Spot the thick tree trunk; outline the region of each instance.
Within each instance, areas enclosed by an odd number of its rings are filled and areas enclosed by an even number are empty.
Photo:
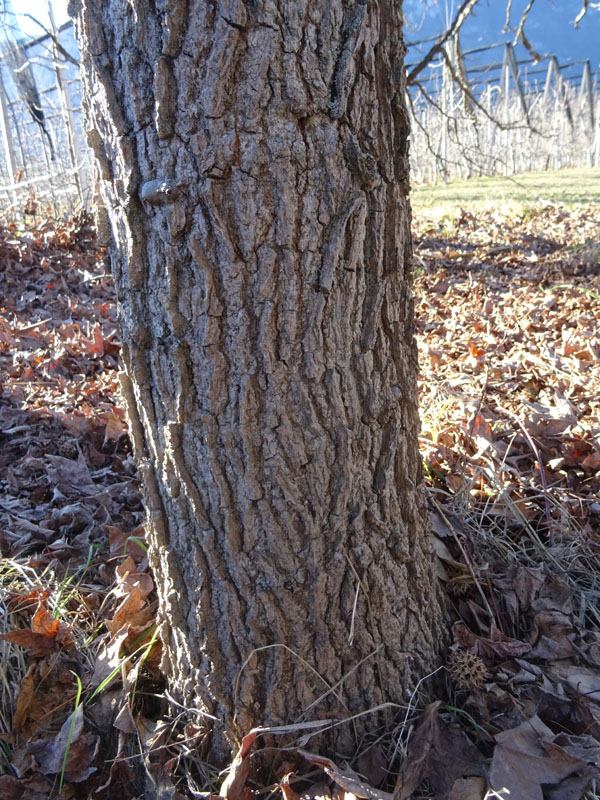
[[[436,663],[441,634],[440,609],[426,533],[417,442],[416,365],[409,272],[411,246],[401,4],[398,0],[212,0],[86,0],[75,8],[83,57],[88,126],[101,177],[101,191],[112,231],[111,258],[119,296],[126,375],[124,382],[136,455],[144,480],[151,526],[152,564],[160,596],[166,672],[179,696],[216,716],[231,741],[255,725],[292,721],[327,692],[313,713],[329,709],[343,716],[387,700],[405,702],[408,689]]]

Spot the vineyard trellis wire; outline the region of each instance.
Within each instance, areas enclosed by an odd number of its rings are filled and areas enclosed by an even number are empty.
[[[78,62],[78,50],[71,21],[57,28],[50,15],[50,30],[42,36],[26,39],[14,37],[3,42],[0,51],[0,210],[26,214],[50,206],[56,215],[91,205],[93,180],[92,160],[85,139],[81,106],[81,87]]]
[[[552,55],[540,61],[518,60],[511,44],[500,43],[461,52],[457,37],[445,44],[441,56],[420,73],[409,90],[408,101],[411,120],[411,163],[413,184],[487,175],[600,165],[600,132],[598,116],[598,76],[593,74],[588,60],[561,66]],[[26,213],[50,205],[56,214],[93,204],[93,166],[83,129],[77,45],[70,20],[58,29],[52,23],[52,32],[11,46],[5,44],[0,53],[0,208]],[[489,63],[483,61],[486,53],[502,55]],[[409,49],[407,70],[411,69]]]
[[[408,101],[411,123],[411,168],[413,183],[433,183],[443,180],[556,169],[600,165],[600,130],[598,116],[598,75],[593,75],[589,60],[572,62],[561,67],[554,56],[547,56],[536,61],[531,58],[517,61],[512,44],[500,43],[461,52],[456,41],[446,45],[442,54],[409,88]],[[501,49],[501,58],[482,64],[482,55]]]

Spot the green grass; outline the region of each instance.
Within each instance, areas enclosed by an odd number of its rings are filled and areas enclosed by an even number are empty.
[[[530,173],[506,177],[476,178],[431,186],[425,185],[412,187],[411,202],[416,212],[430,210],[466,206],[470,209],[494,206],[499,207],[505,206],[528,207],[547,202],[571,207],[580,204],[600,204],[600,168],[579,168],[556,171]]]

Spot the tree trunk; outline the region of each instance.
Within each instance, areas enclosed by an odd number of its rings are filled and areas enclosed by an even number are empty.
[[[401,3],[396,0],[215,0],[211,2],[188,0],[72,0],[82,49],[87,121],[111,232],[110,256],[119,298],[126,375],[123,380],[136,456],[144,480],[150,525],[151,562],[159,592],[166,672],[178,696],[217,717],[215,747],[222,752],[255,724],[277,724],[326,711],[346,716],[385,701],[406,702],[408,689],[436,664],[441,640],[441,612],[426,528],[417,442],[416,361],[409,276],[411,247]]]

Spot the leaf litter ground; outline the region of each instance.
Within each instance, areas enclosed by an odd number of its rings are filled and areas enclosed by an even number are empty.
[[[250,768],[257,731],[247,736],[225,779],[201,759],[206,729],[172,700],[159,670],[160,652],[154,625],[156,598],[146,555],[142,501],[119,392],[119,352],[113,289],[88,219],[84,215],[62,224],[44,220],[19,233],[6,224],[0,228],[0,545],[1,551],[0,798],[138,798],[222,795],[234,800],[256,793],[293,800],[316,797],[404,800],[411,797],[462,800],[501,797],[593,800],[600,775],[600,371],[600,208],[549,207],[517,212],[424,212],[414,221],[416,314],[421,363],[422,447],[437,569],[453,608],[449,644],[441,671],[446,687],[442,698],[426,706],[424,690],[400,714],[397,726],[359,749],[351,767],[305,751],[311,727],[271,730],[272,735],[296,736],[293,766],[303,763],[313,777],[301,784],[283,768],[267,788],[253,785]]]

